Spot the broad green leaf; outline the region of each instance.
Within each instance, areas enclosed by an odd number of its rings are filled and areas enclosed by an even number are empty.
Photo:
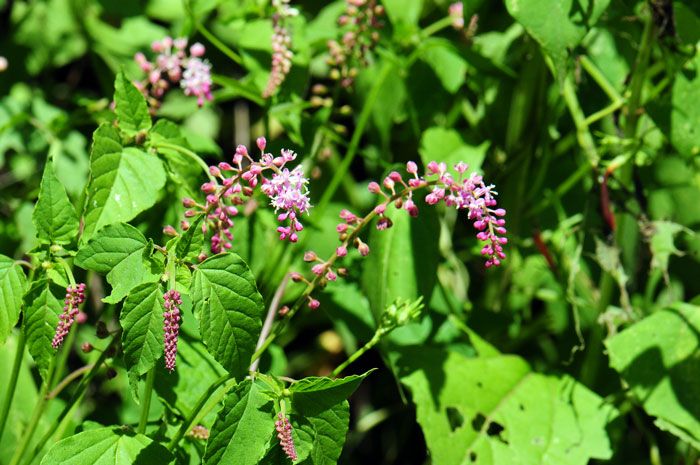
[[[591,458],[604,459],[611,457],[612,453],[605,426],[617,415],[616,410],[587,388],[568,377],[561,378],[535,373],[523,359],[508,354],[483,358],[467,358],[459,354],[436,348],[412,346],[398,349],[395,363],[399,367],[400,381],[410,389],[420,424],[434,464],[497,464],[512,463],[554,465],[586,465]]]
[[[184,333],[190,325],[196,330],[196,325],[192,314],[184,305],[186,299],[183,299],[183,307],[181,313],[183,319],[177,348],[176,369],[172,372],[166,369],[164,363],[156,363],[156,377],[154,387],[161,401],[171,409],[184,417],[188,417],[196,403],[215,381],[226,373],[207,351],[203,344],[193,341]],[[216,412],[212,411],[202,419],[201,423],[207,427],[211,427],[216,417]],[[223,386],[211,396],[217,396]]]
[[[450,43],[451,42],[433,39],[425,42],[421,59],[429,65],[447,91],[454,94],[466,80],[467,63]]]
[[[254,383],[249,380],[245,380],[233,388],[225,398],[224,403],[211,430],[204,459],[204,465],[224,463],[234,465],[257,465],[265,454],[269,443],[274,438],[275,426],[275,415],[273,403],[267,396],[261,393],[267,387],[259,381]]]
[[[419,152],[424,166],[426,166],[432,161],[445,162],[449,170],[454,170],[454,165],[461,161],[468,164],[470,171],[479,171],[490,145],[488,141],[476,146],[465,143],[457,131],[453,129],[447,129],[440,127],[432,127],[423,132]],[[455,171],[454,175],[458,175]]]
[[[386,10],[387,15],[392,24],[404,23],[407,25],[417,25],[418,21],[420,17],[423,5],[423,0],[384,0],[382,3]]]
[[[77,236],[79,228],[78,218],[64,188],[53,171],[53,163],[50,158],[45,165],[44,173],[42,177],[38,200],[34,209],[32,218],[39,240],[46,243],[68,244]]]
[[[112,294],[103,300],[108,303],[116,303],[122,300],[133,287],[143,282],[154,282],[158,280],[162,270],[152,269],[150,261],[144,258],[144,253],[149,251],[147,240],[139,230],[126,223],[118,223],[104,227],[99,231],[84,245],[80,248],[74,263],[84,269],[95,271],[102,274],[106,273],[107,281],[113,286]]]
[[[700,345],[700,306],[678,303],[669,308],[653,314],[606,341],[611,367],[618,371],[629,387],[630,391],[648,414],[657,418],[657,425],[690,442],[700,448],[700,407],[696,401],[700,393],[700,388],[694,380],[700,375],[700,361],[697,356]]]
[[[151,127],[151,119],[148,109],[147,103],[143,95],[126,76],[122,70],[117,74],[115,82],[115,91],[114,95],[115,109],[118,119],[119,128],[126,134],[133,137],[142,131],[148,131]]]
[[[200,166],[189,157],[177,150],[159,147],[157,147],[158,152],[162,154],[165,158],[170,176],[189,191],[191,196],[195,196],[195,190],[198,183],[201,183],[202,173]],[[159,119],[149,132],[150,139],[153,144],[164,143],[170,144],[185,148],[189,148],[186,140],[181,133],[178,125],[166,119]]]
[[[23,326],[27,347],[38,367],[41,377],[46,381],[50,362],[57,352],[52,346],[52,342],[59,320],[59,315],[63,312],[65,289],[45,279],[40,279],[34,283],[24,296],[24,311]]]
[[[308,399],[313,401],[319,407],[330,407],[348,399],[364,379],[374,370],[371,370],[361,375],[353,375],[343,378],[333,379],[326,377],[308,377],[292,384],[289,389],[292,394],[293,402],[298,402],[302,399]]]
[[[609,4],[611,0],[506,0],[506,6],[508,11],[529,33],[552,59],[557,74],[561,79],[565,75],[569,55],[576,47],[590,29],[598,20]]]
[[[299,462],[306,464],[323,465],[333,465],[337,463],[344,445],[349,423],[349,405],[347,401],[343,401],[328,408],[321,408],[315,404],[313,395],[293,401],[293,414],[290,420],[293,427],[292,431]],[[279,447],[278,443],[273,447]]]
[[[261,328],[261,317],[263,310],[263,302],[254,278],[247,265],[237,254],[225,253],[213,256],[201,263],[196,269],[193,279],[193,297],[195,314],[199,314],[202,339],[209,351],[219,363],[237,379],[241,379],[247,374]]]
[[[20,265],[15,264],[13,260],[3,255],[0,255],[0,345],[4,344],[13,327],[16,325],[19,318],[22,302],[22,297],[24,293],[26,284],[26,279]]]
[[[698,92],[700,85],[700,78],[697,71],[700,67],[700,56],[695,56],[694,60],[690,60],[684,69],[674,75],[671,100],[670,117],[670,142],[686,160],[696,156],[700,153],[700,96]]]
[[[144,435],[135,433],[126,427],[108,427],[104,428],[87,430],[57,442],[42,460],[41,465],[130,465],[139,463],[146,464],[175,464],[175,458],[165,447],[153,441]]]
[[[156,361],[160,359],[163,353],[163,320],[164,304],[163,293],[158,283],[142,283],[131,289],[124,303],[120,316],[120,323],[124,331],[122,335],[122,344],[124,355],[124,359],[128,372],[132,395],[138,400],[138,378],[155,366]]]
[[[102,125],[94,132],[90,166],[91,170],[84,216],[85,224],[82,238],[87,241],[94,232],[109,224],[128,221],[153,205],[165,183],[166,178],[162,163],[155,155],[148,154],[136,148],[122,148],[117,129],[109,125]]]
[[[386,230],[380,231],[373,228],[369,241],[370,253],[364,266],[362,285],[370,302],[371,308],[378,322],[383,310],[397,299],[414,300],[423,295],[428,302],[436,281],[438,254],[438,225],[435,209],[421,202],[417,202],[420,209],[420,218],[411,218],[405,210],[388,209],[387,214],[393,222],[393,226]],[[387,337],[396,342],[409,343],[420,343],[427,335],[427,326],[416,323],[411,323],[390,333]]]

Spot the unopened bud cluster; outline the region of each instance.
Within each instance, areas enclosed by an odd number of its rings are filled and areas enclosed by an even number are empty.
[[[340,40],[330,40],[326,43],[330,53],[327,63],[332,67],[330,74],[331,79],[340,80],[342,86],[347,87],[352,85],[358,73],[358,67],[367,67],[370,53],[380,39],[378,29],[383,25],[378,18],[384,15],[384,8],[374,0],[346,0],[347,5],[346,12],[338,19],[340,26],[347,26]]]
[[[171,371],[175,370],[177,347],[179,330],[179,326],[181,319],[179,306],[182,304],[181,296],[179,292],[175,290],[170,290],[163,295],[164,301],[164,340],[165,348],[164,352],[166,368]]]
[[[203,105],[204,99],[212,100],[211,88],[212,84],[210,62],[201,58],[205,52],[205,47],[199,43],[192,44],[187,51],[188,42],[187,38],[172,39],[171,37],[166,37],[160,41],[156,41],[151,44],[151,49],[158,54],[153,62],[148,61],[143,53],[137,53],[134,58],[143,72],[148,73],[146,80],[133,82],[142,92],[152,107],[156,108],[160,106],[160,99],[171,85],[179,85],[184,91],[185,95],[196,97],[199,106]]]
[[[59,318],[59,320],[54,337],[52,341],[52,346],[54,349],[58,349],[67,335],[79,312],[78,306],[84,301],[85,297],[85,293],[84,293],[86,286],[83,282],[75,286],[69,285],[66,290],[63,311]]]
[[[266,86],[263,92],[263,98],[268,98],[274,94],[276,90],[283,82],[290,71],[292,63],[293,53],[291,50],[291,30],[289,25],[287,19],[298,14],[298,10],[289,6],[289,0],[273,0],[272,5],[276,8],[276,12],[272,16],[273,27],[272,44],[272,61],[270,77]]]
[[[188,435],[197,439],[203,440],[207,440],[208,439],[210,435],[210,431],[205,427],[201,425],[196,425],[189,431]]]
[[[292,427],[287,417],[280,413],[278,415],[278,419],[275,423],[278,438],[280,441],[280,445],[287,456],[292,462],[296,462],[297,456],[292,435]]]
[[[281,240],[298,241],[298,233],[304,228],[299,219],[300,214],[309,212],[311,207],[307,185],[308,181],[300,165],[290,171],[285,164],[296,159],[297,154],[290,150],[282,149],[280,155],[276,157],[265,152],[266,140],[263,136],[255,141],[261,152],[260,160],[254,160],[250,155],[246,146],[238,145],[231,164],[224,162],[210,166],[209,170],[214,180],[203,184],[201,190],[206,196],[206,201],[203,205],[190,198],[183,199],[183,205],[190,210],[185,211],[185,217],[191,218],[202,212],[207,217],[202,227],[202,233],[212,232],[211,243],[211,251],[216,254],[232,248],[233,236],[231,229],[234,225],[233,217],[239,213],[238,207],[244,204],[245,200],[253,195],[256,185],[270,199],[270,203],[278,214],[277,220],[286,224],[277,228]],[[191,226],[188,220],[182,220],[181,226],[184,231]],[[270,178],[265,176],[265,172],[271,172]],[[199,259],[206,258],[206,254]]]

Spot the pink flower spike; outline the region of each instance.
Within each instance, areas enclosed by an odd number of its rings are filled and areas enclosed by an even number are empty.
[[[69,334],[71,327],[79,314],[79,310],[78,306],[84,301],[85,297],[84,291],[86,286],[83,282],[74,287],[69,285],[66,290],[63,312],[59,317],[59,321],[56,330],[52,343],[53,349],[58,349],[62,343],[65,337]]]

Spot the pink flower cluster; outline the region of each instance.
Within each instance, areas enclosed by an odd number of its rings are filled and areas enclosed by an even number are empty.
[[[197,439],[203,440],[207,440],[208,439],[210,435],[210,431],[205,427],[201,425],[196,425],[189,431],[188,435]]]
[[[280,155],[276,157],[265,152],[266,142],[265,137],[259,137],[256,142],[262,156],[256,161],[250,155],[246,146],[238,145],[231,164],[222,162],[215,166],[210,166],[210,172],[214,180],[203,184],[201,189],[206,196],[206,202],[203,206],[190,198],[183,199],[183,205],[190,209],[185,212],[185,218],[191,218],[200,213],[205,214],[207,220],[202,227],[203,233],[212,232],[211,247],[212,253],[219,253],[232,247],[233,236],[230,230],[234,225],[233,217],[239,213],[238,207],[245,202],[244,198],[253,196],[255,186],[260,185],[260,189],[269,199],[276,212],[282,210],[277,217],[280,222],[290,222],[285,226],[277,227],[281,240],[289,239],[292,243],[298,240],[298,232],[304,229],[299,219],[300,214],[309,212],[311,207],[307,185],[309,180],[304,177],[301,165],[290,171],[285,164],[296,159],[297,154],[290,150],[282,149]],[[182,220],[181,226],[184,231],[190,227],[189,220]],[[166,226],[163,231],[172,231],[172,227]],[[265,171],[272,172],[269,178],[265,176]],[[204,259],[206,254],[199,258]]]
[[[205,52],[205,47],[198,42],[189,47],[189,55],[187,51],[188,40],[184,38],[173,39],[170,37],[166,37],[161,41],[152,42],[151,49],[158,54],[154,62],[149,62],[143,53],[137,53],[134,58],[143,72],[148,73],[147,78],[143,81],[138,81],[134,83],[148,99],[150,105],[156,108],[160,106],[159,100],[171,84],[179,84],[184,90],[185,95],[192,95],[196,97],[199,106],[203,105],[204,99],[212,100],[211,88],[212,84],[211,73],[211,66],[208,61],[201,58]]]
[[[384,8],[374,0],[346,0],[347,6],[345,14],[338,19],[340,26],[348,26],[340,41],[329,40],[327,44],[330,54],[326,61],[332,68],[330,74],[332,79],[341,80],[341,84],[345,87],[351,86],[358,73],[358,66],[363,67],[367,66],[369,54],[381,37],[377,31],[382,25],[378,18],[384,15]]]
[[[460,30],[464,28],[463,3],[460,1],[453,3],[449,6],[448,12],[449,10],[449,16],[453,19],[452,26],[456,29]]]
[[[64,302],[63,313],[59,316],[59,320],[54,337],[52,341],[52,347],[58,350],[64,339],[69,333],[72,325],[76,319],[79,312],[78,306],[85,300],[85,290],[86,286],[83,282],[75,286],[68,285]]]
[[[293,53],[290,48],[291,46],[291,32],[288,24],[287,18],[298,15],[297,9],[289,7],[289,0],[273,0],[272,3],[276,10],[272,17],[273,27],[274,31],[271,37],[273,50],[271,72],[268,82],[263,92],[263,98],[268,98],[272,96],[277,88],[281,85],[290,71],[292,63]]]
[[[163,315],[164,321],[165,364],[167,369],[171,371],[175,370],[179,325],[181,320],[179,306],[182,304],[181,295],[177,290],[169,290],[163,295],[164,301],[164,306],[165,310]]]
[[[278,413],[278,419],[275,423],[278,438],[281,446],[288,458],[293,462],[297,461],[297,456],[292,435],[292,427],[287,418],[282,413]]]

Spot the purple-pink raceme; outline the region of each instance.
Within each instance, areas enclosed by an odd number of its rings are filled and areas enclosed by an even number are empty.
[[[189,431],[188,435],[201,440],[206,440],[208,439],[210,435],[210,430],[205,427],[201,425],[196,425]]]
[[[264,151],[268,142],[261,136],[256,143],[261,152],[260,160],[256,160],[251,157],[246,146],[241,145],[237,147],[231,163],[224,162],[208,167],[212,180],[202,185],[202,193],[207,196],[204,205],[191,198],[183,198],[183,206],[189,209],[185,212],[186,219],[181,222],[182,229],[186,231],[190,226],[188,219],[204,213],[206,219],[201,229],[204,234],[211,232],[211,251],[216,254],[232,248],[233,235],[230,230],[234,225],[233,217],[239,214],[239,206],[247,212],[258,205],[251,197],[254,192],[254,188],[259,186],[261,191],[270,198],[270,204],[276,209],[278,221],[288,224],[277,228],[281,240],[289,239],[292,243],[298,241],[298,234],[303,228],[300,218],[301,213],[308,213],[311,207],[307,185],[309,180],[304,177],[301,165],[291,170],[285,166],[296,158],[297,154],[290,150],[282,149],[278,157]],[[163,229],[172,235],[174,228],[167,226]],[[207,254],[202,254],[199,260],[204,260]],[[265,173],[271,173],[268,178]]]
[[[164,301],[164,337],[165,349],[164,351],[166,368],[171,371],[175,370],[179,325],[181,319],[179,307],[182,303],[181,296],[179,292],[175,290],[169,290],[163,295]]]
[[[262,95],[264,99],[272,96],[277,88],[282,84],[291,69],[293,54],[291,50],[291,31],[287,19],[298,14],[297,9],[289,7],[289,0],[272,0],[272,5],[276,8],[276,12],[272,16],[273,27],[272,44],[272,61],[270,77]]]
[[[134,58],[143,72],[148,73],[146,80],[133,82],[141,90],[151,106],[156,108],[160,106],[160,99],[171,84],[177,84],[184,89],[185,95],[191,95],[197,97],[198,106],[203,106],[204,99],[212,100],[211,88],[212,84],[211,73],[211,66],[208,61],[201,58],[205,52],[205,47],[198,42],[189,47],[189,54],[187,48],[188,42],[186,38],[173,39],[170,37],[166,37],[160,41],[156,41],[151,44],[152,51],[158,54],[153,62],[149,61],[143,53],[137,53]]]
[[[282,413],[278,413],[278,419],[275,423],[276,431],[278,432],[277,436],[280,441],[280,445],[287,456],[293,463],[297,460],[297,456],[292,435],[292,427],[288,419]]]
[[[79,312],[78,306],[85,300],[85,284],[81,283],[75,286],[71,285],[67,286],[64,303],[63,312],[59,317],[59,320],[54,337],[52,341],[52,346],[54,349],[58,349],[67,335]]]

